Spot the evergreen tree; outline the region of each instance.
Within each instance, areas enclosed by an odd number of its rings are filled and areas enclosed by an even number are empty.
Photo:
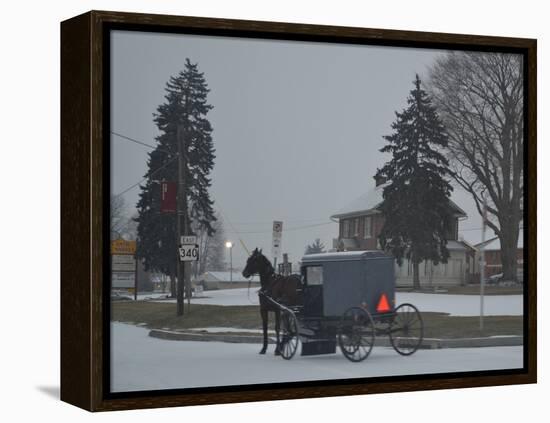
[[[325,246],[322,242],[321,243],[319,238],[315,239],[315,240],[313,244],[307,246],[305,251],[305,255],[312,254],[321,253],[325,252]]]
[[[448,141],[442,124],[427,94],[421,87],[421,82],[417,74],[414,87],[407,100],[408,107],[400,113],[396,111],[396,119],[392,125],[393,134],[383,137],[388,143],[379,151],[392,154],[392,159],[379,169],[376,174],[387,182],[383,189],[383,201],[380,207],[385,219],[380,238],[381,247],[392,253],[400,265],[405,256],[413,264],[413,284],[415,289],[420,288],[419,271],[419,263],[424,260],[430,260],[435,264],[448,261],[449,253],[446,246],[446,229],[452,218],[450,199],[452,188],[448,180],[451,175],[448,161],[439,151],[446,146]]]
[[[214,234],[213,223],[216,219],[214,215],[213,206],[208,190],[211,185],[210,173],[213,168],[215,159],[211,125],[206,116],[213,106],[207,104],[208,87],[203,73],[198,71],[198,66],[186,58],[184,69],[170,78],[166,85],[165,102],[158,107],[153,119],[161,134],[156,138],[157,148],[149,154],[147,180],[141,188],[140,198],[137,205],[138,211],[137,223],[139,240],[137,254],[144,259],[145,268],[166,273],[171,277],[172,294],[175,295],[175,279],[177,260],[177,223],[175,214],[160,213],[160,189],[159,180],[178,181],[178,125],[183,132],[185,143],[186,164],[187,218],[189,228],[201,227],[210,235]]]

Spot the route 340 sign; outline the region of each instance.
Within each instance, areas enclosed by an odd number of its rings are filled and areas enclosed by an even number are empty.
[[[179,247],[179,251],[180,261],[198,261],[199,259],[199,248],[198,244],[184,244]]]

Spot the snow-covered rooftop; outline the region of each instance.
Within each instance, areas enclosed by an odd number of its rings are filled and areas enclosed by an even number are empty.
[[[371,211],[376,211],[377,206],[381,203],[383,199],[382,195],[383,191],[383,185],[379,185],[378,187],[374,187],[351,202],[331,216],[333,218],[338,218],[355,214],[359,214]]]
[[[302,263],[314,262],[321,261],[335,261],[356,260],[360,260],[369,257],[382,257],[386,256],[382,251],[378,250],[364,250],[362,251],[355,251],[337,252],[323,253],[304,255],[302,259]]]
[[[383,189],[385,185],[383,184],[376,187],[374,187],[354,200],[331,216],[331,218],[338,218],[349,217],[371,213],[378,213],[377,207],[383,202]],[[455,209],[456,213],[459,217],[466,217],[466,213],[457,205],[451,200],[451,206]]]
[[[448,240],[446,245],[448,250],[452,250],[457,251],[457,250],[462,251],[467,249],[465,244],[459,241],[452,240]]]
[[[501,250],[501,246],[500,239],[497,237],[491,237],[485,241],[484,246],[485,250]],[[522,249],[524,245],[524,234],[523,229],[519,229],[518,243],[517,248]],[[482,244],[481,241],[480,243],[476,244],[476,248],[480,248]]]

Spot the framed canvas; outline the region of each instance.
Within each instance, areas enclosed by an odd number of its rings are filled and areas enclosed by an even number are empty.
[[[92,11],[61,23],[61,400],[94,411],[533,383],[536,373],[536,40],[511,38],[96,11]]]

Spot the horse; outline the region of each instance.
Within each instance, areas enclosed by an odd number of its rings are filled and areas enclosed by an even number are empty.
[[[247,279],[258,273],[260,277],[261,288],[259,292],[260,312],[262,321],[263,337],[263,346],[259,354],[265,354],[267,349],[268,343],[267,331],[268,325],[268,311],[275,312],[275,321],[276,343],[275,355],[280,355],[280,309],[266,298],[263,294],[267,295],[276,301],[286,306],[296,305],[298,300],[298,289],[301,284],[301,278],[297,275],[284,276],[275,274],[274,269],[270,262],[262,253],[261,249],[256,248],[249,257],[245,268],[241,274]]]

